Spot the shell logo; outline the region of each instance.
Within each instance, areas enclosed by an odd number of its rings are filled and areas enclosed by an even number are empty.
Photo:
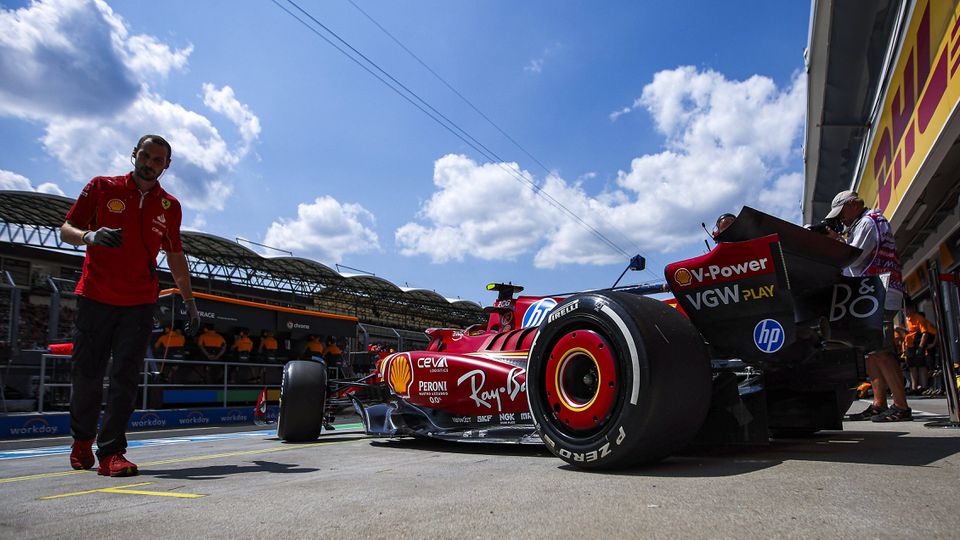
[[[389,372],[389,383],[391,388],[398,397],[409,397],[409,390],[413,381],[412,363],[409,356],[405,354],[396,356],[390,363]]]
[[[110,199],[106,205],[108,210],[115,213],[122,213],[125,209],[125,203],[120,199]]]
[[[676,270],[674,276],[674,280],[681,286],[686,286],[690,284],[692,280],[692,276],[690,272],[685,268],[680,268]]]

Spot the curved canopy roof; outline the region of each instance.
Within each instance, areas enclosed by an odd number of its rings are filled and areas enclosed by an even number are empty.
[[[410,297],[425,300],[437,302],[451,302],[435,291],[427,289],[418,288],[400,287],[404,294]]]
[[[371,274],[342,274],[319,262],[299,257],[265,257],[235,241],[199,231],[183,230],[181,236],[185,253],[192,259],[191,270],[201,276],[238,280],[249,286],[280,290],[293,290],[316,296],[337,299],[342,301],[357,297],[384,301],[411,312],[426,309],[431,311],[467,313],[471,316],[482,313],[481,307],[474,302],[449,300],[431,290],[412,288],[402,289],[388,280]],[[74,201],[66,197],[35,192],[0,190],[0,222],[11,225],[36,227],[51,231],[59,228]],[[53,246],[41,245],[41,247],[74,247],[70,246]],[[29,244],[34,241],[22,241]]]
[[[0,221],[24,225],[54,227],[60,227],[74,201],[68,198],[57,195],[36,192],[0,190]]]
[[[349,285],[364,289],[369,289],[374,291],[391,292],[402,292],[398,286],[387,280],[371,274],[341,274],[346,280]]]
[[[180,233],[184,248],[184,252],[194,257],[207,260],[213,258],[239,260],[251,259],[256,260],[262,258],[259,254],[238,243],[213,235],[196,231],[185,230]]]

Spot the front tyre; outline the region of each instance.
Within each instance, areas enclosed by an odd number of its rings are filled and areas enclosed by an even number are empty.
[[[285,364],[281,386],[280,407],[277,434],[281,440],[292,442],[300,442],[316,440],[320,434],[323,425],[327,386],[327,375],[325,363],[316,361],[292,361]]]
[[[709,359],[702,337],[686,317],[662,302],[621,292],[604,292],[574,295],[555,307],[539,330],[530,352],[527,375],[527,394],[532,415],[543,440],[551,452],[573,465],[586,468],[617,468],[659,460],[692,440],[706,416],[711,392],[711,379]]]

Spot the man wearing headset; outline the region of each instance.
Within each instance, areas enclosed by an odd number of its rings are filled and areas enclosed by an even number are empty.
[[[187,261],[180,241],[181,204],[158,184],[159,177],[170,165],[172,152],[169,143],[159,135],[144,135],[138,142],[131,155],[134,170],[122,176],[93,178],[84,188],[68,213],[61,229],[61,239],[71,245],[87,245],[82,274],[75,291],[79,298],[72,361],[71,431],[74,439],[70,460],[73,469],[91,469],[95,463],[92,443],[97,440],[98,474],[106,476],[131,476],[137,474],[137,466],[124,458],[127,443],[125,432],[135,405],[138,377],[151,333],[153,312],[158,296],[156,258],[160,249],[165,251],[169,269],[183,297],[188,318],[186,333],[194,335],[199,326],[199,314],[193,297]],[[102,381],[112,355],[110,383],[102,425],[97,433],[97,425],[102,399]]]

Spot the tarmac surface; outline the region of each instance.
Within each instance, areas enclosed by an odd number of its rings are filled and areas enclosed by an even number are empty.
[[[586,472],[572,468],[539,446],[467,444],[365,438],[353,416],[339,420],[340,428],[309,444],[286,444],[259,426],[132,433],[127,457],[141,466],[139,477],[111,478],[69,469],[66,438],[0,442],[0,538],[164,537],[179,538],[321,537],[376,538],[647,538],[760,538],[764,537],[895,538],[960,538],[960,430],[925,427],[923,423],[947,417],[944,399],[911,400],[917,420],[900,423],[849,422],[842,432],[824,432],[805,439],[779,439],[760,447],[693,448],[655,465],[614,472]]]

